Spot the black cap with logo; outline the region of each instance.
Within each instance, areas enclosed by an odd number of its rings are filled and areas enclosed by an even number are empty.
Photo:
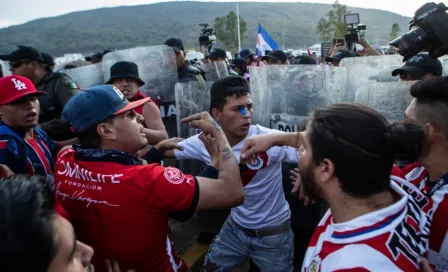
[[[428,74],[432,74],[436,76],[442,76],[443,68],[441,62],[437,59],[432,59],[429,55],[424,53],[420,53],[411,58],[407,61],[403,67],[397,69],[392,72],[392,76],[396,76],[401,73],[406,72],[417,78],[423,77]]]

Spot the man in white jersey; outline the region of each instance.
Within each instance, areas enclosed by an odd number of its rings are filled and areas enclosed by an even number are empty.
[[[274,147],[259,155],[257,159],[246,164],[240,164],[241,177],[245,191],[245,199],[244,204],[232,209],[230,214],[212,245],[205,259],[205,271],[229,271],[236,265],[250,259],[254,262],[261,271],[293,271],[293,233],[290,227],[290,210],[283,191],[281,167],[283,162],[298,163],[298,153],[296,148],[286,147]],[[211,114],[222,127],[235,155],[239,158],[240,151],[248,136],[256,135],[269,134],[276,131],[256,125],[251,125],[253,106],[247,81],[239,76],[229,76],[217,80],[211,88]],[[201,160],[209,165],[210,157],[204,145],[197,136],[193,136],[180,143],[184,151],[175,152],[175,156],[178,160],[189,159]]]
[[[411,87],[410,93],[414,98],[406,111],[406,117],[416,121],[425,127],[427,131],[426,152],[419,158],[418,163],[406,166],[403,171],[407,179],[415,185],[431,200],[430,207],[430,214],[432,217],[431,232],[429,238],[429,246],[428,261],[434,267],[436,271],[448,271],[448,158],[448,124],[447,120],[448,108],[448,77],[440,77],[420,81]]]
[[[246,140],[242,157],[247,158],[273,145],[301,143],[299,168],[301,188],[310,196],[325,199],[329,204],[329,209],[317,227],[309,245],[301,271],[419,271],[421,257],[427,253],[430,224],[428,215],[421,210],[416,200],[399,186],[397,182],[407,182],[390,174],[397,154],[412,160],[418,158],[422,150],[425,137],[424,129],[411,121],[389,125],[384,117],[372,109],[356,103],[338,103],[315,111],[304,134],[291,134],[260,136]]]

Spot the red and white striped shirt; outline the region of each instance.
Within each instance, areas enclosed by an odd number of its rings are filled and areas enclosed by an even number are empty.
[[[448,193],[448,185],[444,185],[437,189],[431,196],[431,210],[428,212],[432,219],[432,224],[429,240],[428,262],[438,271],[448,271]],[[419,188],[423,194],[427,195],[431,188],[437,183],[429,181],[427,170],[423,166],[418,163],[414,163],[403,168],[402,170],[407,180]]]
[[[429,216],[421,210],[417,202],[402,189],[399,185],[394,182],[397,177],[393,177],[391,184],[392,190],[401,196],[400,200],[392,205],[383,209],[360,216],[347,222],[335,224],[330,209],[324,216],[311,239],[302,268],[302,272],[336,271],[419,271],[420,257],[426,254],[427,250],[430,225]]]

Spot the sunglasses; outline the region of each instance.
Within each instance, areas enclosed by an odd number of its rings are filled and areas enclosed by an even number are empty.
[[[26,63],[30,63],[32,61],[26,60],[28,61],[13,62],[9,62],[9,65],[10,67],[16,69],[14,68],[19,68],[21,66]]]

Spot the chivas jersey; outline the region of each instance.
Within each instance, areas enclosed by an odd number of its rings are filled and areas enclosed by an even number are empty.
[[[391,189],[402,197],[399,201],[388,207],[363,215],[344,223],[334,223],[331,211],[328,211],[319,224],[310,242],[304,261],[302,269],[303,272],[332,271],[412,271],[419,271],[420,258],[426,254],[430,227],[429,216],[421,210],[416,201],[392,180]]]

